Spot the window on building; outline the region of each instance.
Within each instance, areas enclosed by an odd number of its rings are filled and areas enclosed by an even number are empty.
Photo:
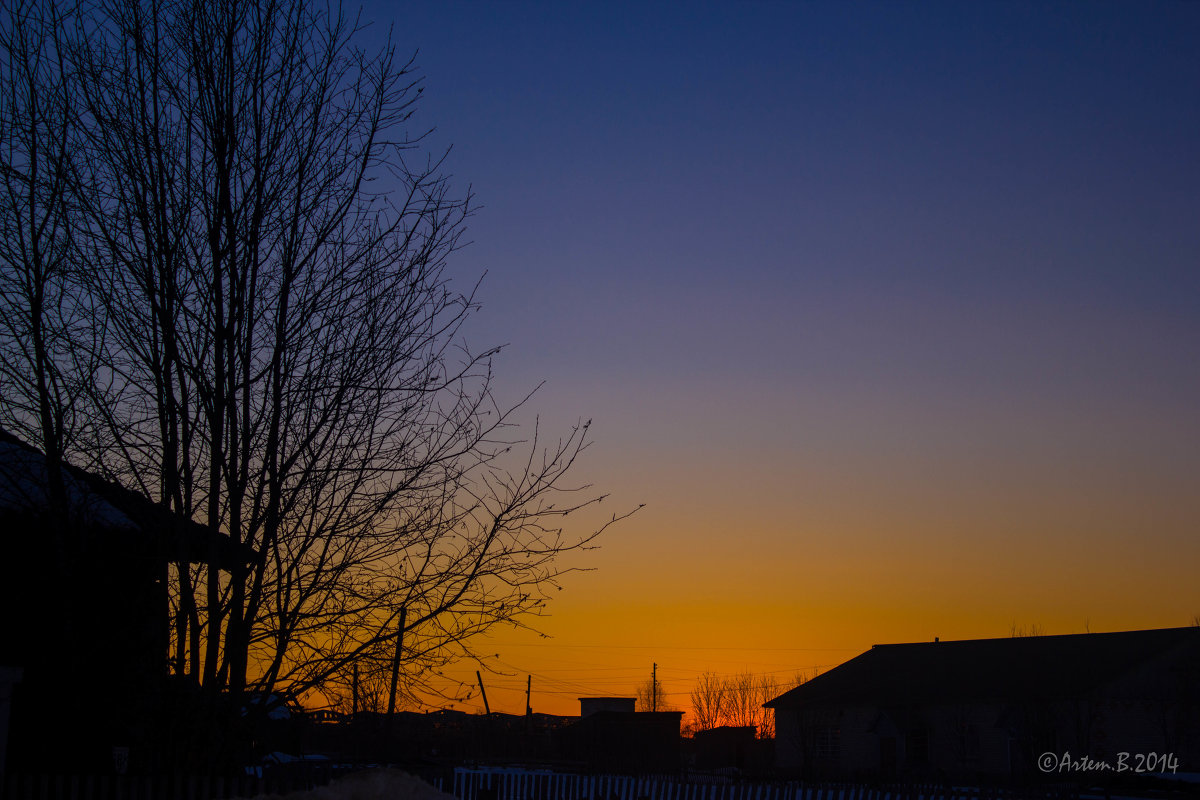
[[[906,763],[910,766],[923,766],[929,764],[929,751],[928,732],[924,729],[912,731],[906,735],[905,744],[905,751]]]
[[[969,764],[977,763],[980,758],[980,740],[978,728],[973,724],[963,724],[959,730],[959,743],[962,762]]]
[[[840,727],[832,726],[823,726],[817,730],[814,753],[816,761],[821,764],[837,765],[840,759]]]

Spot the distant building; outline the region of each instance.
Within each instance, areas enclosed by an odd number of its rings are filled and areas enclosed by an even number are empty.
[[[672,772],[679,769],[681,761],[680,730],[683,711],[635,712],[636,697],[580,697],[581,715],[571,732],[571,754],[591,770],[627,772]]]
[[[683,711],[635,712],[626,703],[586,703],[590,700],[610,700],[615,698],[584,698],[589,714],[582,716],[561,716],[538,713],[514,715],[497,712],[476,714],[444,709],[425,713],[397,712],[391,720],[384,714],[362,712],[330,719],[307,714],[299,726],[305,752],[321,752],[343,762],[462,763],[504,765],[602,773],[670,773],[679,770],[681,762],[680,725]]]
[[[1200,762],[1200,627],[1125,632],[880,645],[766,703],[776,714],[776,762],[779,769],[812,777],[971,777],[998,778],[1060,774],[1063,779],[1079,778],[1057,762],[1037,764],[1047,753],[1061,761],[1064,754],[1117,764],[1120,754],[1174,754],[1182,770],[1193,771]]]
[[[680,730],[683,711],[642,712],[601,710],[580,718],[571,730],[573,746],[570,751],[592,771],[635,773],[664,773],[675,772],[680,768],[681,756]]]
[[[581,717],[587,717],[601,711],[626,712],[631,713],[635,711],[636,698],[624,697],[588,697],[579,699],[581,707]]]
[[[721,726],[695,732],[692,743],[696,768],[703,770],[733,770],[756,773],[765,771],[769,763],[769,741],[761,740],[756,737],[757,730],[755,726]]]

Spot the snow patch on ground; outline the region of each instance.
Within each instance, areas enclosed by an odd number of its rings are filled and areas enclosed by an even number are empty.
[[[453,796],[443,793],[422,780],[402,771],[393,769],[376,769],[352,774],[338,779],[327,785],[307,791],[278,795],[260,796],[254,800],[454,800]]]

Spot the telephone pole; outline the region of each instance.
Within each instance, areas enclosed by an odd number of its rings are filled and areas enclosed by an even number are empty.
[[[489,706],[483,681],[479,669],[476,672],[478,683],[480,688],[485,710],[485,715],[490,716],[490,706]]]
[[[656,678],[657,666],[656,661],[652,667],[651,705],[652,707],[652,712],[657,712],[657,682]]]
[[[396,644],[391,665],[387,714],[387,723],[390,727],[395,710],[398,677],[402,654],[407,614],[407,606],[400,608],[397,630]]]
[[[389,749],[395,714],[396,698],[399,670],[402,657],[403,646],[407,615],[407,607],[403,606],[400,610],[397,628],[396,643],[391,665],[388,700],[383,739],[385,752]]]

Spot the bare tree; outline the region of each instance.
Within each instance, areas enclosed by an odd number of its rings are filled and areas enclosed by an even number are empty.
[[[356,713],[384,714],[388,710],[390,698],[390,682],[388,672],[384,666],[364,661],[327,680],[322,688],[328,707],[346,716],[351,716]],[[419,701],[408,694],[406,685],[400,688],[402,695],[398,700],[401,709],[417,705]]]
[[[83,388],[68,405],[61,389],[27,393],[54,414],[84,416],[83,434],[62,445],[66,456],[231,539],[248,557],[220,572],[217,558],[182,560],[171,569],[172,669],[212,694],[318,690],[352,666],[399,663],[410,692],[449,661],[467,653],[476,634],[538,614],[563,570],[557,556],[585,546],[618,516],[575,535],[563,531],[562,518],[602,500],[564,481],[588,441],[588,422],[547,443],[538,429],[524,441],[510,425],[514,409],[492,398],[492,351],[471,352],[460,337],[461,325],[476,306],[473,293],[453,290],[445,270],[473,207],[470,195],[454,195],[439,158],[421,154],[422,135],[409,132],[421,84],[410,63],[397,63],[392,47],[371,54],[355,45],[357,26],[340,13],[297,0],[99,0],[83,14],[56,19],[39,35],[62,40],[61,65],[30,79],[39,86],[69,75],[74,92],[61,119],[36,122],[32,106],[5,108],[15,128],[44,126],[68,190],[41,178],[16,180],[10,198],[33,186],[59,203],[53,226],[21,206],[9,215],[32,229],[69,232],[70,295],[89,311],[87,332],[60,325],[85,358],[53,364],[18,349],[19,334],[4,332],[4,357],[35,378]],[[14,320],[37,319],[36,288],[4,297]],[[16,174],[31,156],[16,155],[5,162],[6,175]],[[22,76],[6,66],[5,92],[15,94]]]
[[[782,686],[777,677],[769,673],[759,676],[756,686],[756,703],[760,713],[757,729],[758,738],[771,739],[775,738],[776,727],[774,709],[764,707],[766,703],[774,699],[782,693]]]
[[[54,6],[28,0],[7,6],[0,27],[0,187],[0,424],[40,447],[46,457],[48,508],[54,514],[67,508],[61,466],[75,421],[70,366],[75,351],[70,338],[80,333],[81,310],[70,289],[70,230],[69,153],[74,99],[60,39],[62,20]],[[59,537],[65,519],[51,527],[61,567],[66,553]]]
[[[661,681],[653,679],[647,679],[644,683],[637,685],[635,707],[638,711],[647,712],[654,710],[661,711],[669,711],[676,710],[673,704],[669,702],[667,693]]]
[[[1044,627],[1036,622],[1027,627],[1023,625],[1019,626],[1014,621],[1011,625],[1010,630],[1010,637],[1015,638],[1038,637],[1047,635]]]
[[[694,727],[698,730],[708,730],[723,725],[727,704],[725,679],[712,672],[705,672],[699,677],[697,685],[691,693],[691,705]]]
[[[756,676],[749,671],[730,676],[726,680],[726,724],[738,727],[757,726],[761,715],[757,703],[758,694]]]
[[[749,671],[727,676],[722,676],[709,672],[701,675],[691,695],[694,726],[698,731],[725,725],[740,727],[753,727],[760,738],[773,738],[775,733],[774,710],[763,708],[764,704],[781,693],[781,686],[777,678],[770,674],[757,675]]]

